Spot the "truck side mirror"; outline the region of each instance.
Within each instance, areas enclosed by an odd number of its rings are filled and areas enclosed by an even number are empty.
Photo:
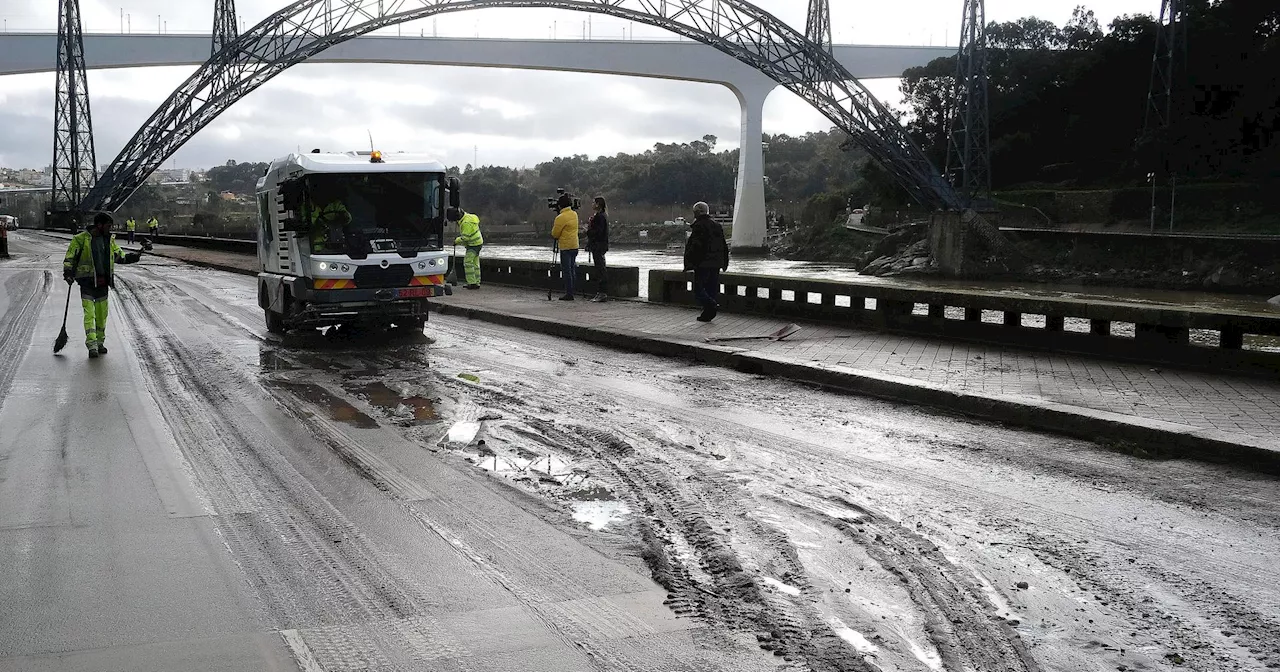
[[[303,185],[301,181],[295,178],[283,181],[279,184],[278,189],[281,199],[281,204],[286,211],[291,211],[298,212],[302,209],[303,199]]]
[[[281,224],[284,231],[295,232],[308,230],[302,211],[304,202],[304,186],[301,180],[295,178],[281,182],[278,187],[278,193]]]
[[[449,206],[453,208],[457,208],[461,207],[461,185],[460,180],[456,177],[449,177],[446,183],[449,194]]]

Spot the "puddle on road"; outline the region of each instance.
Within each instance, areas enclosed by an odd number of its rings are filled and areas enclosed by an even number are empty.
[[[369,403],[384,410],[390,415],[397,416],[401,414],[401,409],[406,408],[410,410],[415,424],[437,420],[438,416],[432,401],[416,395],[404,396],[392,389],[382,382],[374,382],[355,388],[366,397]]]
[[[472,421],[463,421],[455,423],[450,427],[444,440],[446,443],[459,444],[463,447],[470,444],[480,430],[480,423]]]
[[[330,419],[361,428],[375,428],[379,425],[374,419],[353,406],[349,403],[337,397],[318,385],[307,383],[280,381],[273,384],[287,390],[299,398],[316,405],[328,411]]]
[[[863,634],[847,626],[840,618],[832,616],[827,621],[829,626],[835,634],[848,643],[857,651],[864,654],[875,654],[880,649],[868,640]]]
[[[798,596],[802,593],[799,588],[790,585],[771,577],[761,577],[765,583],[777,590],[788,595],[794,596]]]
[[[620,521],[632,512],[626,503],[618,501],[578,501],[572,503],[572,516],[575,521],[585,523],[593,531],[603,530],[611,524]]]

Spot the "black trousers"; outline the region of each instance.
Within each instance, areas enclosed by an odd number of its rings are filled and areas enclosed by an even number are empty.
[[[720,282],[719,278],[720,274],[720,268],[699,268],[694,271],[694,292],[696,300],[705,309],[710,309],[718,306]]]
[[[599,281],[598,290],[599,294],[607,294],[607,279],[606,252],[593,252],[594,272]]]

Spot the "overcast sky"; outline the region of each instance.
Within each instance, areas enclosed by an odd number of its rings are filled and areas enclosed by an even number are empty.
[[[235,105],[176,153],[165,167],[209,167],[231,159],[260,162],[301,148],[353,149],[366,147],[368,130],[383,151],[428,151],[450,164],[531,166],[555,156],[643,151],[657,142],[680,142],[715,134],[722,149],[738,145],[739,111],[735,97],[721,86],[615,76],[470,68],[365,64],[301,65],[287,71]],[[961,0],[831,0],[834,37],[840,43],[933,45],[954,44],[959,34]],[[144,120],[194,68],[175,67],[89,72],[98,162],[106,165]],[[51,162],[53,74],[0,76],[0,167],[42,167]],[[463,13],[402,25],[403,34],[581,39],[586,14],[513,8]],[[120,32],[123,12],[131,32],[209,32],[214,0],[80,0],[86,32]],[[830,128],[828,121],[785,90],[778,90],[766,105],[765,132],[797,134]],[[0,0],[0,18],[6,31],[56,30],[56,0]],[[1081,0],[987,0],[988,20],[1005,21],[1032,14],[1062,24]],[[594,38],[663,39],[664,31],[596,15],[589,28]],[[1095,0],[1086,3],[1104,25],[1118,15],[1159,12],[1160,0]],[[803,30],[806,0],[756,0],[756,4]],[[252,25],[287,4],[286,0],[236,0],[244,25]],[[866,83],[881,99],[896,103],[896,79]]]

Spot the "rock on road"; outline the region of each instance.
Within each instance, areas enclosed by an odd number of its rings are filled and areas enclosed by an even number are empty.
[[[51,354],[66,290],[58,269],[65,242],[24,231],[10,236],[14,259],[0,261],[0,670],[948,670],[1263,670],[1280,665],[1280,496],[1275,478],[1194,462],[1140,460],[1092,445],[678,361],[626,353],[456,318],[434,316],[426,334],[265,334],[253,279],[152,257],[119,271],[104,359],[89,361],[79,338],[79,304],[72,306],[67,350]]]

